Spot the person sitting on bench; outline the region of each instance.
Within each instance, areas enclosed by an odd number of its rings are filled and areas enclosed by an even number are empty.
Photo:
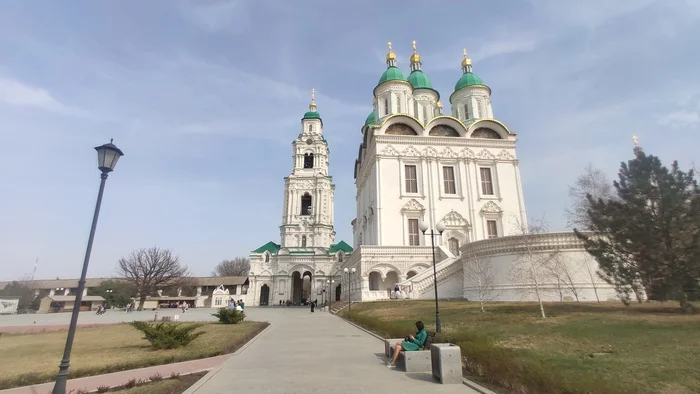
[[[415,323],[417,331],[415,335],[410,335],[405,338],[403,342],[398,342],[395,344],[393,358],[387,363],[387,367],[391,368],[395,367],[396,360],[397,360],[401,351],[416,351],[420,349],[424,345],[428,335],[425,330],[424,325],[422,321],[418,321]]]

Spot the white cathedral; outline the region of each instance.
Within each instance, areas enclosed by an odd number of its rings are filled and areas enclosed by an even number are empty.
[[[550,275],[540,275],[539,287],[549,300],[568,300],[595,301],[615,298],[614,291],[594,275],[597,263],[585,253],[581,243],[572,232],[522,235],[523,225],[527,220],[516,150],[517,135],[494,117],[490,89],[472,70],[472,63],[464,50],[462,72],[450,97],[451,115],[444,114],[440,95],[424,72],[414,40],[408,78],[399,68],[390,42],[386,60],[387,67],[373,91],[374,105],[362,128],[362,138],[354,168],[357,208],[356,218],[352,221],[354,246],[334,239],[334,185],[328,172],[329,150],[323,134],[323,124],[312,95],[310,107],[301,120],[301,130],[293,144],[293,169],[285,180],[284,204],[279,244],[271,241],[250,253],[251,269],[246,301],[253,305],[301,304],[307,301],[367,301],[397,298],[434,298],[436,281],[439,297],[475,299],[480,288],[469,267],[476,260],[489,262],[492,274],[489,300],[531,300],[533,284],[516,276],[513,269],[526,250],[529,255],[557,255],[569,275],[568,287]],[[430,231],[435,231],[435,249],[431,245]]]

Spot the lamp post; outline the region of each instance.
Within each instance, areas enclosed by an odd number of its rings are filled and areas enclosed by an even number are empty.
[[[439,311],[438,290],[437,283],[436,270],[435,247],[434,237],[437,235],[433,229],[430,229],[431,247],[433,264],[434,278],[435,300],[436,328],[436,332],[441,332],[441,327]],[[436,224],[435,229],[440,235],[444,232],[446,225],[441,221]],[[419,227],[425,236],[428,229],[428,224],[424,222],[420,222]]]
[[[331,279],[327,279],[329,280],[326,280],[328,292],[326,293],[328,294],[327,297],[328,309],[330,313],[330,307],[332,303],[330,302],[331,294],[333,289],[333,285],[335,282],[335,280]]]
[[[106,182],[109,172],[113,171],[120,157],[123,156],[123,152],[113,144],[111,139],[109,143],[95,148],[98,154],[98,168],[101,172],[101,180],[90,232],[82,269],[81,277],[78,283],[78,287],[65,346],[63,357],[60,363],[58,372],[52,394],[65,394],[68,377],[68,371],[70,364],[70,357],[83,295],[90,256],[96,230],[100,208]]]
[[[348,274],[348,314],[350,314],[351,310],[351,280],[352,274],[356,272],[356,268],[347,269],[349,268],[344,268],[344,273]]]

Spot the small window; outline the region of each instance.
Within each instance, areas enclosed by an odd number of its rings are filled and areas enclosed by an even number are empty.
[[[304,167],[305,169],[309,169],[314,167],[314,157],[313,153],[306,153],[304,156]]]
[[[270,256],[271,255],[267,254],[265,256],[265,262],[270,262]]]
[[[310,132],[313,131],[313,125],[310,124],[308,127],[308,131]]]
[[[459,256],[460,253],[459,248],[459,240],[458,240],[454,238],[450,238],[448,241],[448,246],[451,253],[456,256]]]
[[[487,226],[487,234],[488,238],[496,238],[498,237],[498,233],[497,222],[494,220],[489,220],[486,222]]]
[[[301,198],[301,215],[311,215],[312,213],[312,198],[310,194],[306,192]]]
[[[416,101],[414,101],[414,115],[417,119],[419,115],[419,109],[418,102]]]
[[[304,236],[302,236],[301,241],[301,247],[303,248],[307,246],[307,238],[304,234]]]
[[[401,99],[398,95],[397,98],[397,113],[401,113]]]
[[[465,120],[469,119],[469,111],[468,104],[465,104],[464,107],[464,118]]]
[[[338,262],[342,263],[343,261],[343,253],[339,253],[338,256]]]
[[[456,194],[456,189],[455,178],[454,167],[448,166],[443,167],[444,189],[445,194]]]
[[[427,107],[423,106],[423,117],[424,123],[427,123],[428,119],[428,114]]]
[[[388,99],[384,99],[384,106],[385,112],[384,110],[385,115],[388,115],[390,112],[389,104],[389,100]]]
[[[405,165],[405,181],[406,193],[418,193],[417,186],[417,169],[415,165]]]
[[[418,219],[408,219],[408,226],[409,246],[420,246],[419,223]]]
[[[480,171],[481,178],[482,194],[485,195],[493,195],[494,193],[492,178],[491,169],[489,168],[481,168]]]

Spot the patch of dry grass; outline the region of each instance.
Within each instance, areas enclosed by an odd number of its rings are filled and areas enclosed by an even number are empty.
[[[530,393],[546,387],[546,392],[576,392],[577,385],[582,392],[614,392],[656,393],[663,392],[700,392],[700,376],[697,372],[700,360],[700,314],[681,314],[676,303],[654,303],[636,304],[629,307],[610,302],[595,304],[582,303],[546,304],[547,319],[540,319],[537,305],[533,303],[489,303],[485,313],[480,313],[478,304],[460,301],[440,301],[440,309],[443,334],[447,337],[462,338],[463,356],[483,362],[469,365],[471,372],[489,374],[489,370],[502,372],[500,376],[484,376],[492,381],[505,385],[514,391],[524,392],[529,389],[519,385],[531,384]],[[353,314],[376,319],[381,330],[391,331],[387,324],[410,333],[416,320],[423,320],[429,329],[434,329],[434,301],[368,302],[353,307]],[[502,376],[509,368],[523,371],[512,375],[517,382],[505,382]]]
[[[194,384],[206,374],[205,372],[201,373],[180,376],[164,380],[142,384],[129,388],[125,388],[107,391],[110,393],[117,394],[181,394]]]
[[[126,324],[114,325],[102,327],[79,328],[76,333],[71,356],[70,378],[88,376],[130,369],[210,357],[234,351],[263,329],[268,323],[250,322],[243,322],[236,325],[206,324],[197,330],[205,333],[187,346],[181,348],[168,350],[152,350],[149,343],[143,338],[141,332]],[[4,334],[0,339],[0,389],[52,381],[56,374],[66,340],[66,331],[29,334]]]

